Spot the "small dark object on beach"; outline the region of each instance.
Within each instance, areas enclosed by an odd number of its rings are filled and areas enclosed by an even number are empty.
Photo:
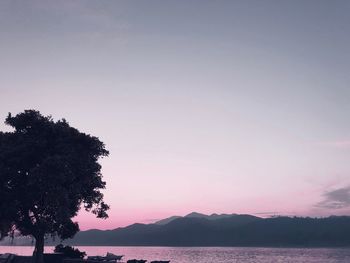
[[[141,260],[131,259],[133,260],[128,260],[127,263],[144,263],[148,261],[146,260]]]
[[[80,250],[70,246],[65,246],[62,244],[60,244],[56,246],[54,250],[55,253],[62,253],[64,257],[71,258],[76,258],[83,259],[86,255],[86,253],[81,251]]]

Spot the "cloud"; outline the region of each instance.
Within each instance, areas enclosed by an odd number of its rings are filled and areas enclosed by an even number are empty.
[[[324,198],[324,200],[315,205],[317,206],[315,207],[330,209],[340,209],[350,207],[350,186],[347,187],[339,188],[335,190],[329,191],[323,194]]]

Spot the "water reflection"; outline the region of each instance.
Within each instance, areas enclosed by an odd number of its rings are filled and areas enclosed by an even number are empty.
[[[293,263],[346,263],[350,262],[350,249],[343,248],[341,249],[330,249],[326,248],[314,249],[286,248],[241,248],[231,247],[227,248],[219,247],[170,247],[105,247],[83,246],[78,248],[83,251],[86,251],[88,255],[105,255],[107,251],[116,254],[121,254],[125,255],[125,259],[140,258],[151,260],[171,260],[171,263],[244,263],[270,263],[274,262]],[[9,252],[24,255],[31,255],[34,247],[12,247],[0,246],[0,253]],[[45,252],[52,252],[53,247],[47,247]]]

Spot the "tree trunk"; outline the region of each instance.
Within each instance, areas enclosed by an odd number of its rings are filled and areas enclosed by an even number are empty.
[[[33,254],[33,263],[44,263],[44,257],[43,259],[44,249],[44,235],[39,235],[35,237],[35,248]]]

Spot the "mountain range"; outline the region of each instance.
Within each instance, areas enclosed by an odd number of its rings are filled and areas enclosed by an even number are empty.
[[[141,224],[137,223],[123,228],[119,228],[111,230],[99,230],[95,229],[79,232],[73,239],[67,240],[64,243],[72,245],[89,246],[89,245],[100,246],[217,246],[272,246],[321,247],[350,246],[350,216],[334,216],[323,218],[282,217],[262,218],[250,215],[230,214],[219,214],[206,215],[198,213],[192,213],[183,217],[175,216],[160,220],[151,224]],[[26,242],[19,242],[15,240],[15,244],[26,244]],[[52,241],[48,241],[48,244],[53,245]]]
[[[189,214],[183,217],[186,218],[204,218],[209,220],[213,220],[230,217],[237,215],[235,214],[218,214],[214,213],[210,215],[206,215],[201,213],[195,212],[193,212]],[[183,218],[180,216],[171,216],[171,217],[160,220],[154,223],[160,225],[165,225],[176,219],[181,218]]]

